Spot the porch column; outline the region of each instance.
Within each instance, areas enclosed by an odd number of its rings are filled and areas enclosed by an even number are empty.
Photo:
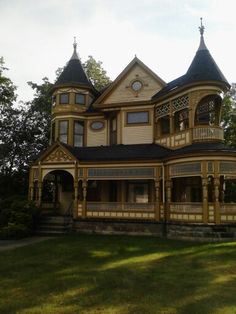
[[[31,185],[29,187],[29,201],[33,201],[34,191],[34,187],[35,186]]]
[[[220,222],[220,206],[219,197],[220,183],[220,179],[219,177],[215,177],[214,180],[214,201],[215,217],[215,223],[219,224]]]
[[[74,202],[73,215],[73,219],[77,219],[78,217],[78,182],[75,182],[74,180]]]
[[[39,160],[38,167],[38,197],[37,204],[38,202],[38,207],[40,207],[42,202],[42,188],[43,184],[42,177],[42,172],[41,163]]]
[[[33,173],[32,169],[30,169],[29,174],[29,186],[28,195],[28,199],[29,201],[33,201],[33,191],[32,193],[33,189],[33,175],[32,171]]]
[[[87,195],[87,180],[83,180],[82,186],[83,192],[83,199],[82,214],[82,218],[85,218],[86,216],[86,211],[87,203],[86,199]]]
[[[174,132],[174,113],[172,113],[169,115],[170,121],[170,134],[173,134]]]
[[[155,180],[155,220],[160,221],[160,180]]]
[[[203,203],[203,223],[208,223],[208,179],[206,178],[202,178],[202,187]]]
[[[42,183],[40,180],[38,183],[38,198],[37,202],[39,207],[41,206],[42,200]]]
[[[73,215],[73,219],[77,219],[78,217],[78,167],[77,162],[75,162],[74,167],[75,167],[74,170],[74,198]]]
[[[172,184],[173,184],[171,180],[170,179],[165,182],[166,186],[166,205],[164,210],[165,210],[164,214],[165,218],[165,220],[169,221],[170,219],[170,210],[171,196],[171,192]]]

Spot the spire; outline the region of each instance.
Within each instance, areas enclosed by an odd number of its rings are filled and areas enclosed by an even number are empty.
[[[77,52],[77,46],[76,37],[74,37],[73,50],[74,48],[73,54],[69,61],[55,83],[55,86],[63,86],[61,85],[67,86],[71,86],[78,85],[95,90],[85,71],[82,64]]]
[[[80,59],[79,58],[77,51],[77,46],[76,37],[74,37],[74,41],[73,45],[74,51],[72,56],[70,60],[76,59]]]
[[[198,50],[207,50],[207,48],[205,44],[203,35],[204,33],[205,28],[202,23],[202,17],[200,18],[201,24],[199,28],[200,34],[201,35],[200,40],[200,44]]]

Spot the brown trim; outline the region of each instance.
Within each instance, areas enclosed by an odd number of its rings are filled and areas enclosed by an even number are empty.
[[[114,108],[114,110],[118,111],[117,107],[134,106],[138,106],[140,105],[145,106],[145,105],[149,106],[153,106],[153,103],[151,103],[151,100],[144,100],[142,101],[140,100],[134,101],[118,103],[102,104],[97,105],[96,108],[101,110],[102,112],[105,111],[106,111],[106,109],[110,110]]]

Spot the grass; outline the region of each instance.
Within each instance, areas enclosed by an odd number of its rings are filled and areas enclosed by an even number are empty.
[[[207,313],[236,314],[236,242],[218,243],[193,243],[167,240],[150,237],[109,236],[89,235],[77,235],[57,238],[9,251],[1,252],[0,259],[0,313],[35,314],[126,314],[173,313],[202,314]]]

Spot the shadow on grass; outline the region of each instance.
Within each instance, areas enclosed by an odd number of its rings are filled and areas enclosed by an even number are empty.
[[[50,314],[89,313],[93,314],[104,313],[141,314],[156,313],[216,313],[221,310],[225,313],[236,313],[236,301],[234,296],[236,288],[236,272],[235,268],[236,252],[236,243],[210,244],[190,243],[146,237],[106,236],[83,235],[60,238],[10,252],[5,252],[0,258],[0,278],[1,282],[0,301],[0,313],[37,313]]]

